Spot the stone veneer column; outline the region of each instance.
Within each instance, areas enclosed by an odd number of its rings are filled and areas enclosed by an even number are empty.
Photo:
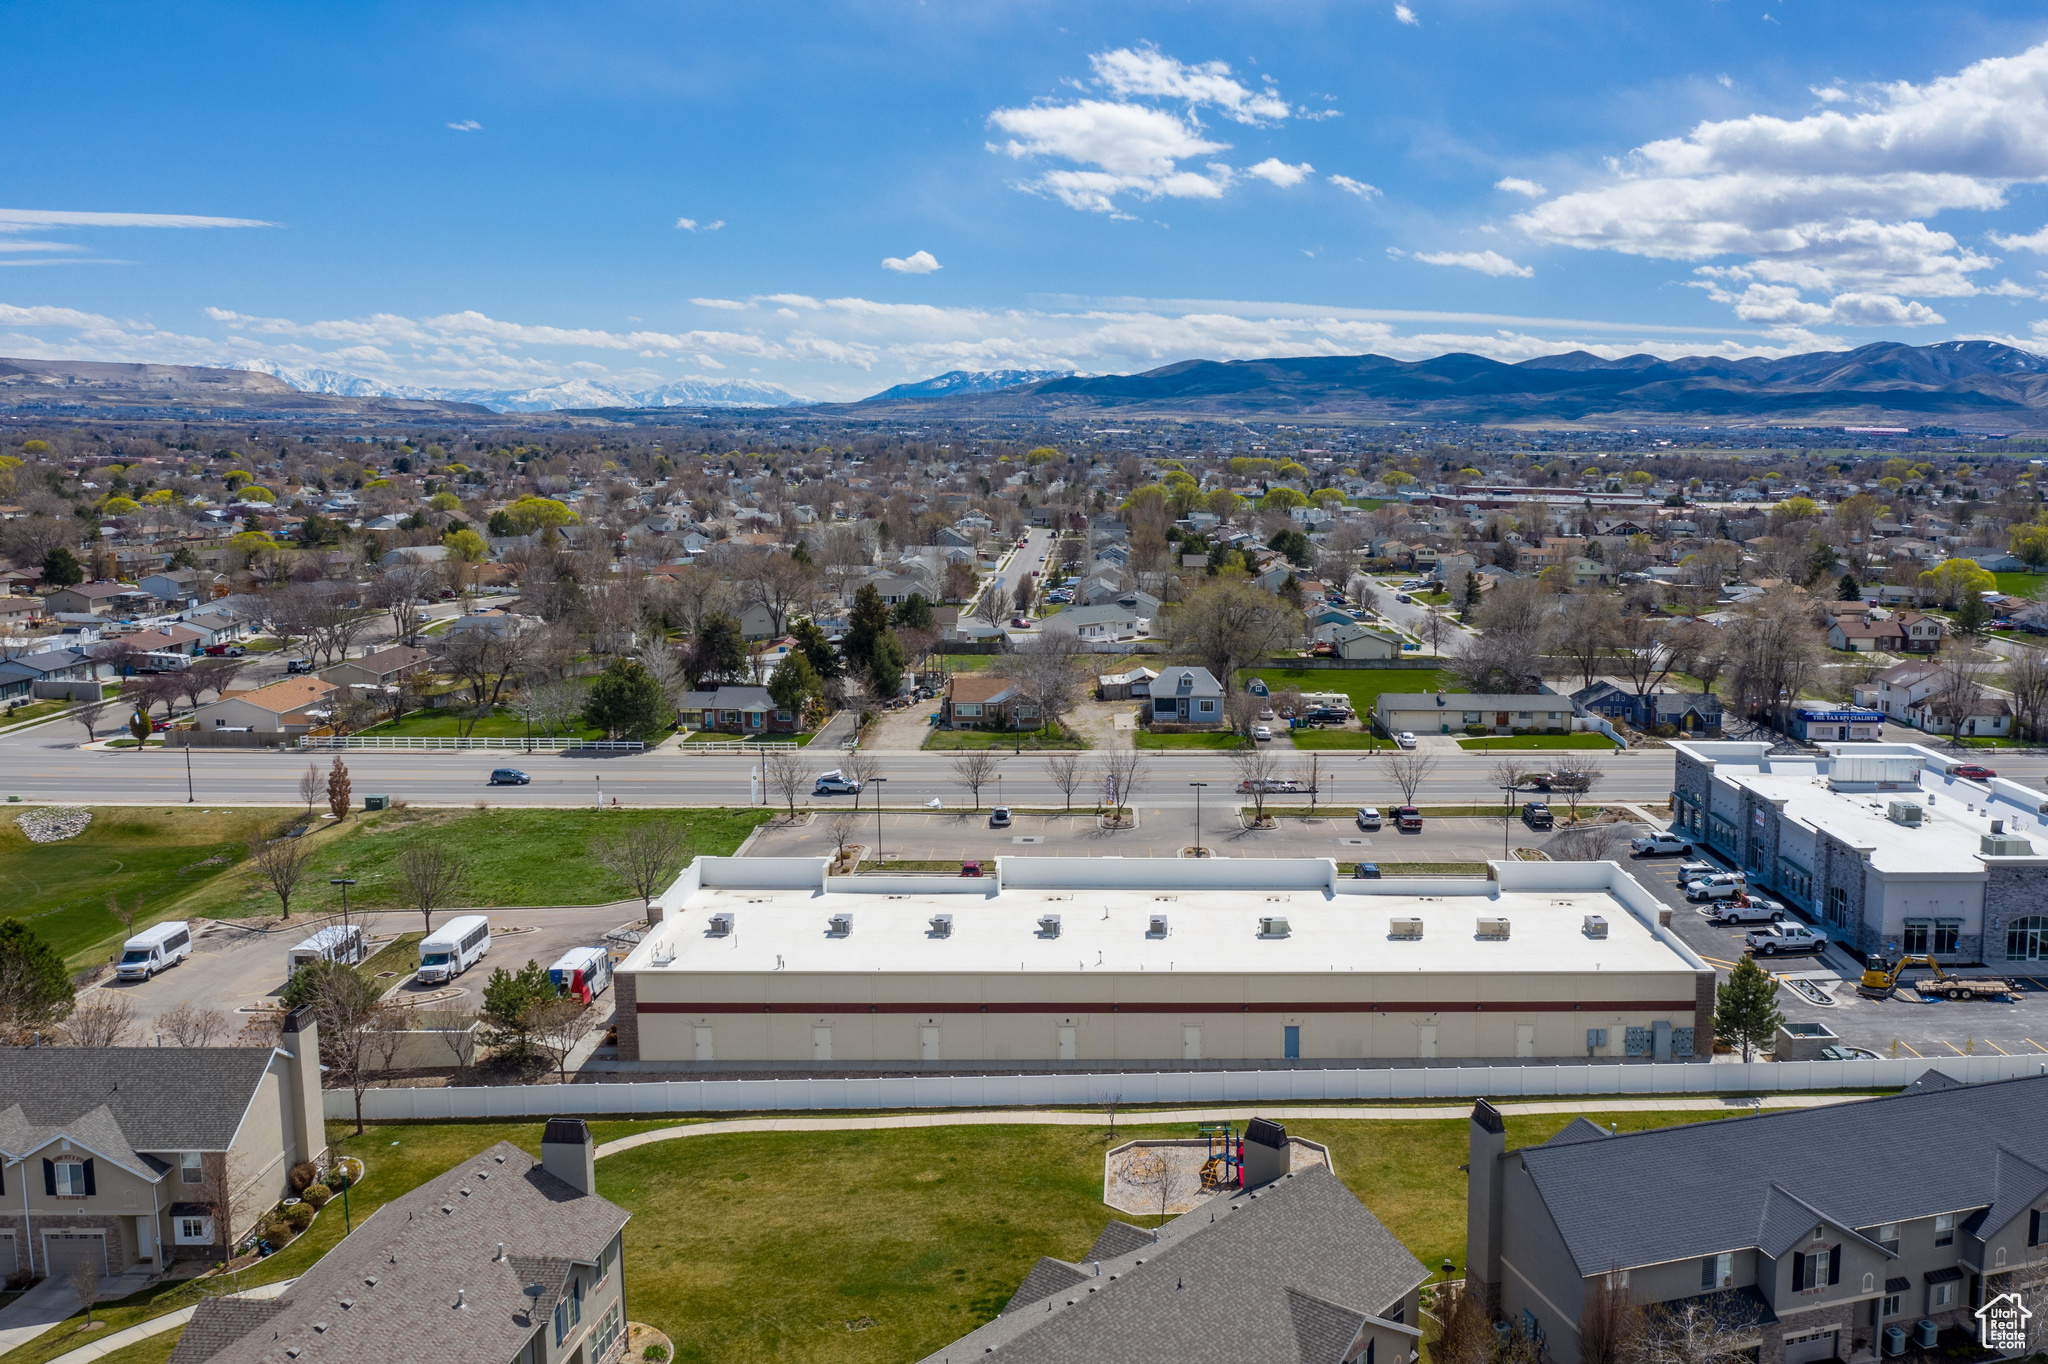
[[[641,1059],[637,1009],[637,974],[623,973],[614,977],[615,1017],[618,1039],[618,1059],[622,1061],[637,1061]]]

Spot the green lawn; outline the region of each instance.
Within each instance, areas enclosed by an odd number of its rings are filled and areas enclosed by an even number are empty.
[[[412,973],[418,966],[418,945],[426,935],[423,930],[403,933],[356,967],[356,972],[374,985],[379,975],[387,971],[403,975]]]
[[[1263,680],[1271,691],[1277,692],[1290,687],[1303,692],[1340,692],[1348,696],[1360,720],[1369,717],[1378,696],[1384,693],[1420,693],[1440,688],[1457,689],[1446,673],[1432,668],[1374,668],[1300,669],[1265,667],[1243,670],[1240,674],[1240,684],[1254,677]]]
[[[1242,737],[1230,732],[1160,733],[1138,730],[1133,733],[1133,747],[1142,750],[1234,750],[1245,745]]]
[[[1395,747],[1392,741],[1361,731],[1311,728],[1293,731],[1291,736],[1296,749],[1303,751],[1352,750],[1381,750]]]
[[[800,747],[808,745],[815,736],[814,732],[797,735],[775,734],[763,736],[745,736],[743,741],[751,744],[762,743],[768,746],[795,744]],[[741,742],[744,736],[731,733],[709,730],[690,731],[680,742],[687,744]]]
[[[529,734],[527,722],[510,710],[499,708],[491,716],[477,721],[473,727],[466,728],[467,717],[458,716],[453,710],[414,712],[397,721],[388,721],[363,729],[360,736],[372,738],[421,737],[447,738],[462,737],[520,739]],[[606,738],[604,731],[579,724],[567,731],[570,737],[589,740]]]
[[[2023,572],[2002,572],[1993,574],[1998,591],[2009,595],[2032,598],[2047,579],[2039,574]]]
[[[48,700],[32,702],[10,709],[0,719],[0,726],[23,724],[58,713],[73,704],[65,700]]]
[[[1021,747],[1024,751],[1075,750],[1085,749],[1089,746],[1080,735],[1063,726],[1057,735],[1049,735],[1039,731],[987,731],[933,728],[921,747],[929,751],[952,751],[982,749],[1011,750]]]
[[[1615,746],[1605,735],[1594,733],[1573,733],[1561,735],[1522,735],[1463,738],[1458,741],[1461,748],[1468,752],[1484,752],[1522,750],[1614,750]]]

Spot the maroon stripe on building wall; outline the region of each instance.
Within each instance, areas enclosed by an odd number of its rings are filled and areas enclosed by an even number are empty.
[[[1174,1002],[1095,1003],[1078,1001],[1035,1003],[932,1003],[786,1002],[781,1004],[641,1002],[635,1006],[640,1013],[731,1014],[778,1012],[804,1014],[891,1013],[950,1015],[981,1013],[1026,1013],[1093,1014],[1123,1012],[1140,1013],[1361,1013],[1538,1012],[1696,1012],[1696,1000],[1674,1001],[1640,1000],[1588,1001],[1500,1001],[1280,1002],[1256,1003]]]

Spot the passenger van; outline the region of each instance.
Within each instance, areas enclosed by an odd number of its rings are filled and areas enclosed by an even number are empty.
[[[487,955],[490,943],[490,926],[487,916],[471,915],[451,920],[420,943],[420,964],[416,972],[416,980],[422,984],[444,984],[454,979]]]
[[[550,980],[567,995],[587,1005],[609,986],[611,972],[611,961],[608,953],[601,947],[581,947],[572,949],[555,962],[549,971]]]
[[[288,951],[287,975],[294,973],[301,967],[317,960],[326,960],[352,966],[366,959],[369,954],[365,936],[361,928],[355,925],[335,925],[318,931]]]
[[[188,921],[168,921],[157,924],[127,940],[116,968],[116,977],[121,980],[149,980],[156,972],[166,969],[189,956],[192,951],[192,939]]]

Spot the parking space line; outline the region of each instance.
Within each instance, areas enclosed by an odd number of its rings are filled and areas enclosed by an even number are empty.
[[[1952,1052],[1959,1056],[1969,1055],[1960,1048],[1955,1045],[1955,1044],[1944,1039],[1941,1044],[1949,1046]]]
[[[2023,1038],[2022,1040],[2035,1047],[2037,1051],[2043,1052],[2044,1054],[2048,1054],[2048,1047],[2044,1047],[2030,1038]]]
[[[2002,1055],[2010,1056],[2011,1054],[1994,1042],[1987,1038],[1984,1043],[1996,1050]]]
[[[1907,1043],[1902,1041],[1897,1041],[1897,1045],[1909,1052],[1916,1058],[1925,1059],[1924,1055]]]

